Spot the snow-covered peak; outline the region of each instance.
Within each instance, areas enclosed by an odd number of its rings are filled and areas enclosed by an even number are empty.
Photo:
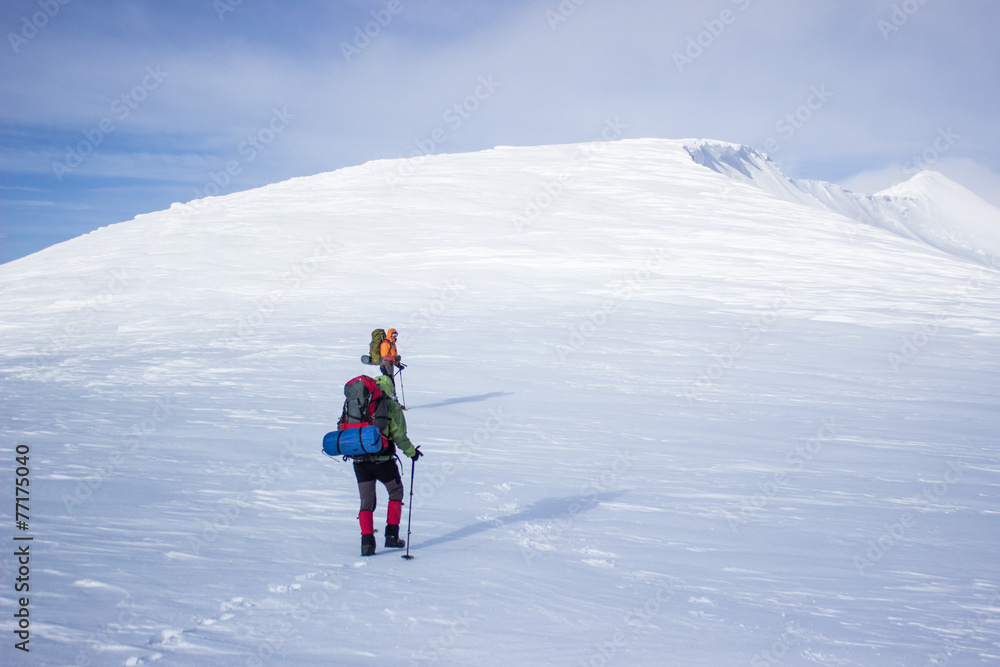
[[[706,140],[697,140],[686,144],[685,148],[695,162],[728,177],[751,185],[778,198],[813,206],[819,202],[783,174],[778,166],[765,155],[750,146]]]
[[[923,170],[913,176],[909,179],[878,192],[876,196],[883,196],[901,198],[924,199],[931,199],[941,196],[968,198],[977,196],[957,183],[938,172],[929,170]]]
[[[912,206],[918,206],[952,218],[967,217],[977,218],[984,221],[997,220],[1000,215],[1000,210],[968,189],[938,172],[925,170],[920,172],[907,180],[878,192],[875,196],[889,198],[899,201],[905,201]]]
[[[1000,210],[938,172],[922,171],[905,182],[870,196],[852,192],[832,183],[822,181],[790,179],[765,155],[752,148],[729,143],[698,140],[684,146],[694,161],[725,176],[753,186],[780,199],[843,215],[853,220],[888,230],[905,238],[922,241],[942,251],[971,261],[992,265],[1000,258]]]
[[[1000,255],[1000,210],[967,189],[938,172],[922,171],[906,181],[878,193],[875,197],[886,202],[886,216],[898,221],[930,244],[967,259],[992,264]]]

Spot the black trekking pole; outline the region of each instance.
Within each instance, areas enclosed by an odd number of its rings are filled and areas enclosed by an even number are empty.
[[[411,521],[412,515],[413,493],[413,483],[415,467],[415,463],[416,457],[411,460],[411,480],[410,499],[408,513],[406,548],[406,553],[400,557],[409,560],[415,558],[409,554],[410,544],[411,539],[410,536]]]

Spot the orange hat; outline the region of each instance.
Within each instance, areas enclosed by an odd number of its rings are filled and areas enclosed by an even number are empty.
[[[398,335],[397,331],[394,329],[390,328],[387,332],[387,338],[391,338]]]

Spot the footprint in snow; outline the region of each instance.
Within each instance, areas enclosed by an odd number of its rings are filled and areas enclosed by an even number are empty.
[[[617,566],[614,559],[618,559],[618,555],[613,553],[600,551],[592,548],[587,547],[576,551],[581,554],[590,557],[581,559],[582,562],[593,567],[604,568],[613,568]]]
[[[235,597],[220,604],[220,615],[216,618],[195,618],[196,626],[203,627],[211,626],[218,623],[227,621],[235,617],[233,612],[253,608],[258,605],[254,602],[248,601],[241,597]]]
[[[256,602],[248,601],[241,597],[235,597],[227,601],[222,603],[220,607],[221,611],[231,611],[256,607]]]
[[[178,629],[165,629],[160,632],[159,640],[152,639],[147,643],[147,647],[162,648],[171,648],[175,649],[187,645],[183,637],[186,631]]]
[[[301,589],[301,584],[283,585],[275,585],[273,584],[268,586],[269,592],[274,593],[280,593],[282,594]]]

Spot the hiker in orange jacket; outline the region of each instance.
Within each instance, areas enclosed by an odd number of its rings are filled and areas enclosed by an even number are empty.
[[[404,369],[396,344],[398,333],[395,329],[390,328],[387,332],[386,337],[382,342],[380,348],[381,363],[380,367],[382,374],[389,377],[393,384],[393,398],[396,399],[395,390],[395,379],[394,381],[395,368]]]

